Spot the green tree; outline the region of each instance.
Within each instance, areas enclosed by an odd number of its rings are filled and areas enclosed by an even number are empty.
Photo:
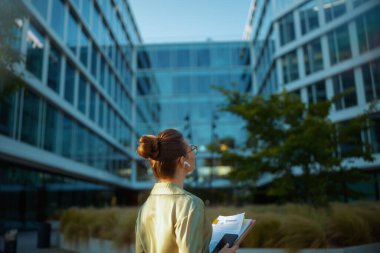
[[[231,178],[237,180],[255,180],[268,176],[272,179],[266,190],[267,196],[273,196],[282,201],[290,201],[322,205],[328,203],[329,198],[341,198],[345,196],[355,197],[358,193],[349,188],[349,184],[365,178],[362,174],[351,165],[352,159],[358,158],[367,161],[373,161],[371,145],[361,140],[361,133],[370,127],[368,114],[361,115],[343,124],[335,124],[329,120],[328,115],[332,104],[335,100],[319,102],[307,105],[302,102],[297,94],[286,93],[276,94],[266,99],[260,96],[252,96],[234,91],[219,89],[226,97],[228,102],[222,110],[230,112],[242,118],[246,124],[247,139],[244,146],[239,148],[229,149],[222,153],[222,160],[234,167]]]
[[[25,11],[20,0],[1,0],[0,3],[0,103],[16,90],[21,87],[23,83],[20,77],[20,70],[22,65],[25,61],[25,56],[21,53],[20,46],[22,32],[22,28],[25,23],[25,18],[26,16]]]

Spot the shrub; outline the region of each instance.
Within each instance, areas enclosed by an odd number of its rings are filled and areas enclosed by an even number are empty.
[[[380,241],[380,203],[368,203],[342,204],[334,203],[324,208],[316,208],[311,206],[290,204],[278,206],[274,205],[237,207],[230,206],[206,207],[206,214],[210,221],[221,215],[231,215],[240,213],[244,210],[247,218],[251,218],[256,220],[253,230],[248,234],[241,247],[269,248],[287,248],[293,250],[301,248],[317,248],[342,247],[363,244]],[[82,209],[72,208],[63,212],[60,218],[60,229],[67,241],[72,243],[85,242],[91,238],[112,240],[117,247],[122,247],[135,242],[135,223],[139,207],[119,208],[112,207],[103,209],[87,208]]]
[[[371,242],[371,233],[370,228],[367,222],[354,211],[353,208],[347,208],[348,205],[336,204],[331,207],[332,211],[331,215],[328,221],[326,231],[328,240],[330,245],[338,247],[339,246],[350,246],[368,243]]]

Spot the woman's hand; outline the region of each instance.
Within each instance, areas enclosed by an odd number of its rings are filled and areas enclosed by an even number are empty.
[[[228,243],[218,252],[221,253],[236,253],[236,250],[240,247],[237,245],[235,245],[230,248],[229,249],[229,245]]]

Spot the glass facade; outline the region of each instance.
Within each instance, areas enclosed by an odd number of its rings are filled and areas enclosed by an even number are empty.
[[[68,0],[47,1],[30,0],[22,2],[27,12],[27,20],[20,26],[25,37],[20,36],[21,49],[25,51],[25,84],[13,93],[0,101],[0,140],[10,144],[0,146],[0,192],[1,198],[7,200],[6,206],[1,206],[0,220],[21,221],[20,226],[28,226],[24,221],[34,222],[42,217],[37,217],[40,213],[54,211],[74,205],[83,206],[95,204],[99,206],[109,205],[111,197],[121,191],[129,192],[135,187],[136,177],[134,170],[136,159],[135,142],[138,135],[133,120],[133,110],[141,110],[134,88],[135,73],[132,52],[141,39],[127,1],[123,0],[116,1]],[[40,190],[52,198],[40,198],[38,194]],[[118,197],[118,202],[123,203],[129,198],[125,196]],[[154,122],[148,113],[143,122]],[[19,181],[29,177],[32,180],[30,184]],[[42,204],[51,203],[52,207],[38,206]],[[152,107],[144,107],[150,114]],[[56,181],[56,184],[48,184],[49,180]],[[53,200],[57,195],[60,200]],[[28,197],[34,197],[36,202]],[[19,211],[23,213],[15,215]]]
[[[379,99],[379,78],[380,22],[378,13],[380,13],[380,2],[376,0],[274,0],[270,1],[258,0],[252,2],[251,10],[246,31],[245,38],[249,39],[253,47],[252,58],[254,87],[253,94],[268,97],[272,94],[284,91],[298,94],[303,102],[311,104],[322,100],[336,98],[335,106],[330,112],[329,118],[334,122],[344,122],[368,110],[369,103],[374,103],[375,99]],[[379,151],[378,144],[378,117],[378,107],[371,116],[375,124],[367,137],[372,143],[377,156]],[[379,169],[380,163],[377,159],[375,164],[361,166],[365,169],[370,166]]]
[[[319,9],[318,5],[318,1],[314,0],[310,1],[309,1],[301,7],[300,7],[299,11],[301,26],[301,31],[303,35],[309,32],[314,30],[319,27],[319,20],[318,13]]]
[[[32,22],[30,22],[29,29],[27,35],[27,44],[26,65],[26,69],[36,77],[41,80],[42,78],[43,60],[43,56],[45,44],[45,39],[41,32],[38,30]]]
[[[371,102],[380,98],[380,59],[373,62],[366,64],[361,67],[363,77],[363,81],[365,94],[365,98],[367,102]]]
[[[284,84],[285,84],[298,79],[299,77],[298,64],[297,53],[298,52],[295,51],[291,52],[282,57],[283,75],[283,80]]]
[[[295,38],[295,33],[294,20],[293,13],[291,12],[282,18],[278,21],[279,25],[280,33],[280,41],[281,45],[284,45],[294,40]]]
[[[323,58],[322,49],[319,37],[317,40],[312,41],[304,46],[303,47],[304,58],[305,64],[305,69],[306,75],[319,71],[323,69]]]
[[[153,103],[153,98],[158,100],[157,114],[160,130],[167,128],[177,128],[183,133],[190,143],[198,145],[201,151],[197,160],[198,175],[192,178],[188,183],[201,184],[206,184],[210,178],[210,158],[212,154],[205,148],[214,141],[233,136],[237,140],[242,140],[239,129],[243,128],[243,122],[230,114],[219,112],[218,107],[224,103],[224,96],[216,90],[217,87],[237,90],[243,92],[252,92],[252,84],[250,48],[248,43],[240,42],[219,43],[191,43],[159,45],[145,45],[138,48],[137,57],[138,57],[137,88],[141,103]],[[138,168],[146,172],[138,172],[142,178],[147,178],[148,171],[144,169],[144,163]],[[138,120],[144,119],[144,112],[138,112]],[[159,87],[158,91],[153,87]]]
[[[331,32],[327,35],[328,39],[330,55],[330,61],[332,65],[345,60],[351,58],[352,54],[351,53],[351,46],[350,42],[348,29],[347,25],[345,25],[338,28]]]

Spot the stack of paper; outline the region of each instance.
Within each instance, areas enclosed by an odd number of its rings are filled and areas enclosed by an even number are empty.
[[[242,235],[248,228],[248,227],[254,223],[254,221],[250,219],[245,219],[245,213],[240,213],[242,214],[238,214],[230,216],[220,216],[216,219],[214,221],[212,225],[213,232],[209,248],[211,253],[215,247],[225,234],[237,234],[238,236],[238,240],[240,239]]]

